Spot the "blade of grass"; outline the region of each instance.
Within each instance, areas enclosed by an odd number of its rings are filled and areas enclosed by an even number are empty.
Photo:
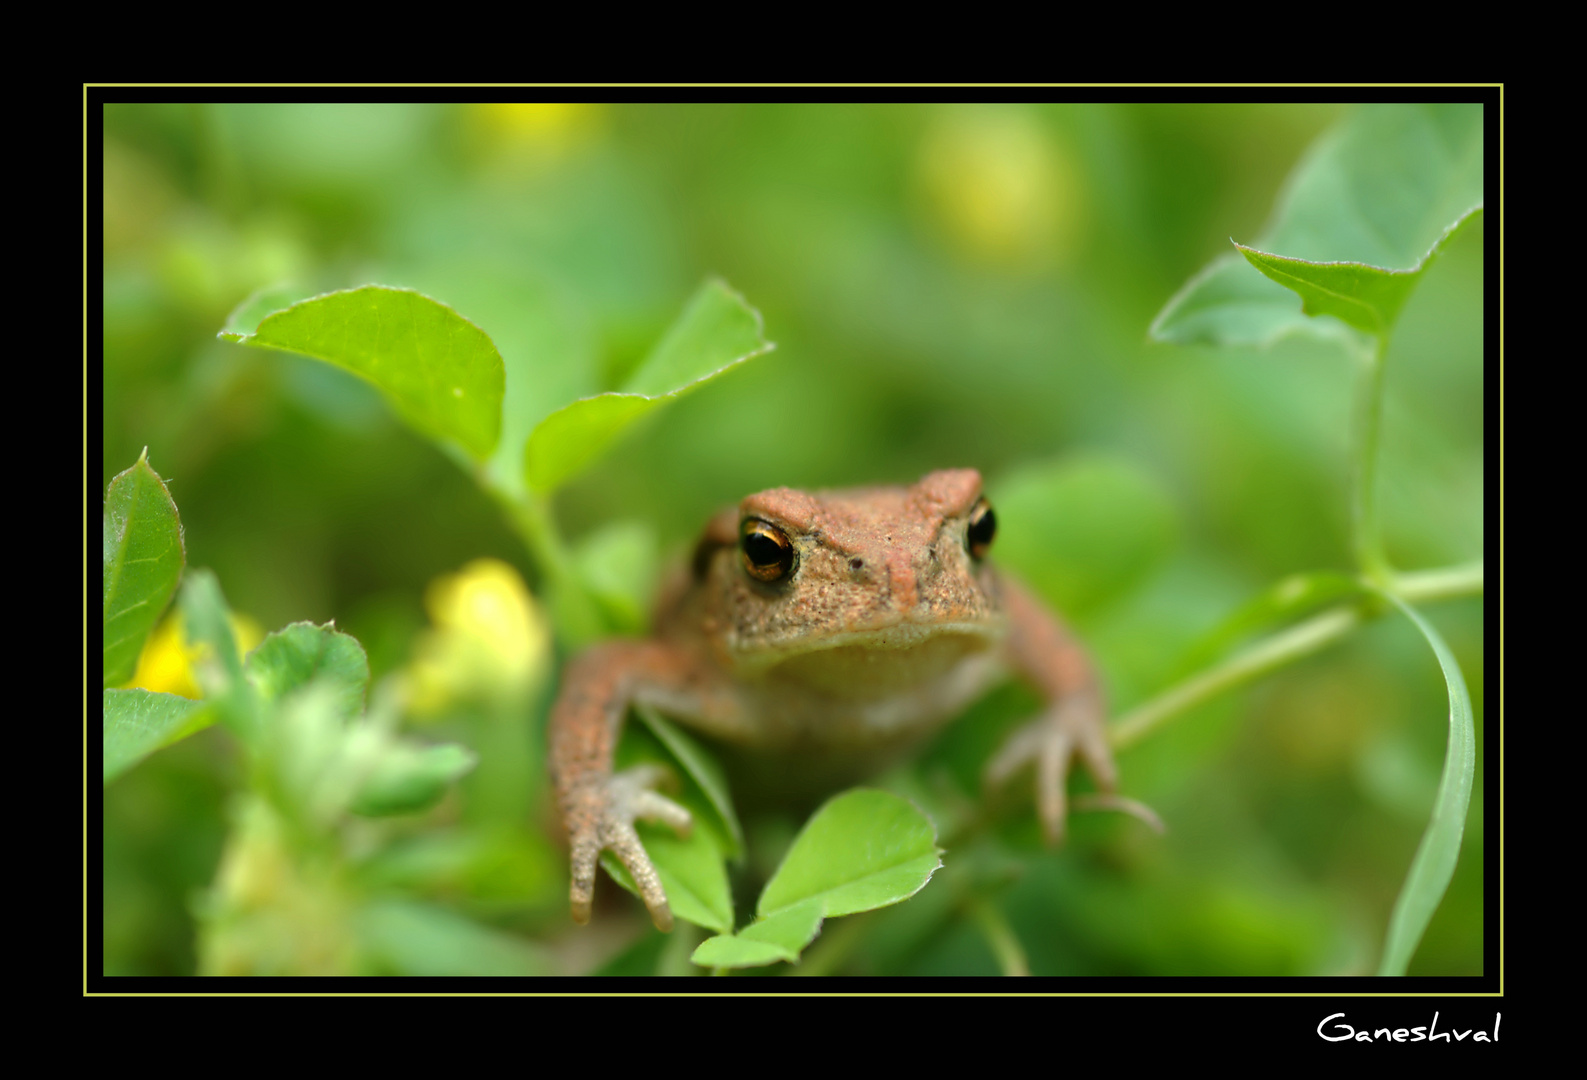
[[[1475,761],[1475,737],[1471,702],[1460,668],[1443,639],[1421,615],[1397,597],[1384,593],[1417,627],[1433,649],[1443,672],[1450,701],[1449,732],[1445,763],[1429,824],[1420,842],[1404,884],[1393,909],[1378,975],[1403,975],[1416,948],[1451,879],[1458,857],[1473,784]]]

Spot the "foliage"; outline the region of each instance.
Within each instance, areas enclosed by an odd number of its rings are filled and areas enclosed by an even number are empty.
[[[1462,838],[1480,728],[1480,611],[1456,612],[1450,643],[1408,607],[1444,667],[1452,720],[1443,782],[1424,739],[1397,721],[1431,701],[1402,645],[1368,623],[1396,605],[1481,592],[1481,566],[1398,573],[1479,555],[1481,495],[1447,482],[1482,451],[1461,408],[1433,409],[1439,436],[1408,447],[1377,436],[1385,394],[1415,419],[1430,398],[1384,376],[1390,330],[1400,373],[1462,387],[1424,356],[1480,357],[1480,334],[1438,339],[1480,303],[1482,109],[1360,109],[1318,140],[1294,172],[1269,230],[1193,278],[1151,325],[1159,341],[1273,347],[1288,363],[1262,367],[1238,353],[1175,354],[1124,345],[1225,221],[1191,199],[1256,205],[1323,114],[1246,112],[1228,129],[1209,113],[995,110],[528,110],[199,109],[197,129],[230,148],[193,173],[197,195],[174,194],[160,172],[193,125],[160,108],[109,110],[106,120],[106,456],[141,438],[193,476],[192,545],[268,624],[336,615],[359,633],[294,622],[243,656],[215,577],[189,572],[179,606],[204,702],[120,686],[182,570],[139,584],[135,526],[176,507],[143,458],[106,499],[106,783],[106,897],[137,880],[130,810],[189,775],[214,776],[199,729],[218,719],[246,751],[224,838],[162,880],[207,885],[191,970],[531,973],[592,968],[567,927],[565,868],[550,839],[541,751],[551,658],[538,607],[509,567],[459,575],[508,583],[429,596],[431,630],[415,610],[424,580],[485,553],[523,561],[562,655],[599,635],[642,631],[663,550],[681,546],[711,507],[759,487],[905,481],[934,466],[980,465],[1002,525],[996,556],[1070,616],[1101,659],[1115,701],[1125,790],[1160,809],[1173,831],[1161,846],[1113,815],[1078,815],[1066,851],[1041,853],[1027,807],[980,807],[978,765],[1031,704],[1015,690],[992,697],[884,786],[838,796],[806,823],[734,810],[731,779],[696,739],[654,714],[627,724],[619,764],[664,763],[699,826],[689,838],[643,831],[678,916],[719,936],[636,939],[605,971],[697,971],[798,960],[799,971],[1292,972],[1370,970],[1378,954],[1353,912],[1377,910],[1390,930],[1380,969],[1403,971],[1463,852],[1433,970],[1480,970],[1480,828]],[[1338,527],[1339,365],[1309,337],[1360,358],[1351,528]],[[1307,731],[1305,745],[1242,733],[1226,690],[1359,632],[1332,667],[1287,671],[1241,703],[1267,732]],[[1201,136],[1200,155],[1235,130],[1265,148],[1219,186],[1161,165]],[[154,917],[113,927],[108,902],[106,971],[145,970],[130,942]],[[489,660],[493,610],[513,610],[518,659]],[[117,611],[155,608],[112,657],[112,577]],[[1367,843],[1367,887],[1326,853]],[[1438,810],[1397,902],[1406,861],[1436,786]],[[163,401],[156,431],[113,402]],[[160,364],[162,333],[192,352],[179,373]],[[332,286],[311,299],[266,287],[291,277]],[[1305,703],[1321,696],[1350,722],[1309,723]],[[395,733],[402,720],[453,740],[431,746]],[[1371,821],[1323,842],[1363,799]],[[760,889],[756,920],[745,926],[732,901]],[[438,455],[389,424],[381,397]],[[220,345],[191,344],[229,309]],[[1137,158],[1106,150],[1134,124]],[[195,219],[155,209],[185,199],[204,211]],[[759,306],[785,348],[769,356]],[[425,140],[453,130],[452,159]],[[822,919],[880,907],[826,931]],[[1378,512],[1378,473],[1397,484]]]
[[[1479,105],[1372,107],[1317,141],[1290,178],[1272,223],[1264,231],[1260,251],[1238,244],[1196,276],[1154,321],[1152,332],[1159,340],[1219,344],[1265,344],[1290,334],[1336,337],[1337,323],[1313,321],[1309,316],[1331,314],[1366,334],[1387,334],[1408,296],[1441,250],[1481,209],[1483,197],[1483,108]],[[1240,264],[1241,254],[1275,284],[1256,279]],[[1287,289],[1300,294],[1305,304],[1298,313]]]
[[[1314,151],[1292,181],[1291,196],[1270,231],[1268,246],[1284,246],[1311,258],[1275,255],[1237,244],[1240,254],[1267,278],[1300,296],[1305,317],[1332,316],[1365,338],[1342,337],[1362,359],[1355,442],[1355,547],[1362,580],[1406,613],[1433,648],[1449,686],[1450,734],[1438,801],[1391,920],[1380,974],[1402,974],[1452,876],[1467,813],[1474,765],[1472,707],[1459,666],[1435,630],[1406,603],[1416,585],[1392,573],[1383,555],[1376,508],[1376,464],[1385,354],[1399,316],[1409,296],[1447,245],[1482,215],[1482,107],[1477,105],[1372,108]],[[1153,325],[1162,340],[1182,340],[1186,311],[1193,311],[1196,335],[1224,345],[1251,339],[1252,314],[1247,304],[1207,299],[1222,278],[1235,275],[1215,264],[1169,304]],[[1468,570],[1455,591],[1481,591],[1482,569],[1480,563]],[[1389,265],[1322,260],[1366,251]],[[1315,615],[1313,626],[1340,625],[1350,610]],[[1309,651],[1315,642],[1300,639],[1293,651]]]
[[[525,477],[534,491],[547,492],[565,483],[605,451],[625,429],[655,409],[698,388],[738,364],[769,351],[773,346],[762,338],[761,316],[721,281],[708,281],[700,288],[679,319],[618,391],[575,400],[547,417],[533,431],[525,447]]]
[[[218,585],[209,571],[190,572],[181,599],[190,644],[199,646],[192,664],[205,696],[201,701],[135,687],[104,690],[104,778],[107,783],[149,753],[194,734],[217,716],[239,736],[248,755],[250,783],[237,802],[237,820],[216,885],[207,894],[199,968],[213,974],[346,973],[371,963],[357,944],[363,902],[324,862],[345,840],[337,836],[349,814],[375,817],[423,811],[440,800],[450,784],[474,766],[474,754],[454,744],[424,746],[394,735],[389,713],[364,714],[370,667],[358,641],[331,628],[302,621],[269,635],[243,659],[236,645]],[[163,483],[144,457],[110,487],[108,506],[129,474],[165,496],[156,514],[118,513],[115,545],[106,544],[106,594],[124,595],[126,552],[159,551],[163,541],[180,533],[177,511]],[[305,943],[290,911],[299,905],[312,912],[322,938]]]
[[[381,390],[399,413],[417,430],[435,439],[454,443],[476,460],[488,457],[499,436],[505,375],[503,363],[490,338],[451,309],[413,291],[370,285],[307,299],[254,320],[261,298],[250,298],[229,320],[220,337],[244,344],[293,351],[332,363],[360,376]]]
[[[920,890],[942,864],[932,821],[906,800],[885,791],[855,789],[830,799],[806,823],[762,892],[756,907],[756,921],[731,935],[720,935],[703,942],[692,957],[696,963],[720,968],[756,966],[778,960],[795,961],[820,930],[823,919],[874,910],[904,901]]]
[[[133,673],[135,661],[143,642],[177,586],[185,559],[180,524],[167,488],[148,465],[146,451],[136,464],[113,480],[106,495],[103,518],[103,611],[104,629],[103,664],[105,685],[122,682]]]

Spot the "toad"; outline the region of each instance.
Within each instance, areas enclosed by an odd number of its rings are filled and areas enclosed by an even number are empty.
[[[927,737],[998,683],[1014,676],[1031,684],[1045,703],[1041,713],[1011,736],[986,767],[988,784],[999,784],[1027,764],[1035,764],[1037,812],[1049,844],[1060,841],[1066,816],[1065,777],[1077,754],[1103,792],[1113,792],[1117,776],[1104,728],[1105,705],[1096,672],[1084,649],[1058,617],[987,558],[998,527],[976,470],[933,471],[914,485],[809,493],[782,487],[753,494],[709,521],[690,568],[662,592],[652,638],[599,643],[569,662],[550,719],[550,765],[570,842],[572,918],[588,922],[599,852],[609,848],[630,872],[657,928],[669,930],[673,921],[663,886],[633,826],[636,819],[655,820],[687,832],[691,815],[652,788],[660,773],[651,766],[614,774],[612,755],[630,705],[648,705],[747,757],[775,764],[763,775],[812,777],[830,790],[876,769]]]

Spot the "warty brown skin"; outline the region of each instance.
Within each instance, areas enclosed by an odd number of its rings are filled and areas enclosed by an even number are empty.
[[[712,738],[835,789],[916,745],[993,686],[1015,675],[1032,685],[1046,702],[1041,713],[1009,739],[987,767],[988,783],[998,784],[1030,762],[1036,765],[1038,813],[1050,843],[1061,838],[1065,814],[1064,779],[1078,753],[1101,789],[1112,792],[1118,779],[1106,738],[1101,687],[1085,650],[1055,615],[972,547],[972,526],[985,512],[980,475],[972,469],[929,473],[913,486],[807,493],[783,487],[753,494],[709,522],[690,573],[680,573],[664,592],[652,639],[603,642],[570,661],[550,721],[550,763],[570,843],[572,917],[588,921],[599,851],[610,848],[631,872],[658,928],[671,929],[672,918],[662,886],[632,825],[636,818],[663,821],[686,833],[689,813],[650,789],[661,774],[650,768],[613,775],[613,755],[623,717],[632,704],[649,705]],[[770,539],[745,542],[745,527]]]

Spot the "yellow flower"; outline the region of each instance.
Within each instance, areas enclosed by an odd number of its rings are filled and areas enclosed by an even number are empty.
[[[485,146],[510,158],[526,158],[532,161],[548,162],[558,160],[595,139],[603,126],[604,115],[599,105],[584,103],[484,103],[471,106],[467,120]]]
[[[933,222],[955,248],[972,261],[1012,268],[1027,268],[1066,261],[1073,248],[1082,215],[1081,196],[1074,166],[1036,116],[1012,108],[955,109],[943,113],[924,136],[917,164],[917,180]]]
[[[439,577],[426,590],[425,605],[435,627],[421,638],[411,669],[411,707],[417,713],[434,713],[455,700],[518,698],[525,696],[548,671],[551,636],[544,617],[516,569],[500,560],[482,559],[468,563],[458,574]]]
[[[202,644],[188,644],[184,639],[182,617],[179,609],[174,608],[150,635],[141,651],[134,675],[124,688],[141,688],[152,691],[170,693],[192,699],[202,698],[203,694],[193,678],[193,667],[209,648]],[[240,654],[244,656],[263,640],[264,632],[259,623],[248,616],[232,612],[228,618]]]

